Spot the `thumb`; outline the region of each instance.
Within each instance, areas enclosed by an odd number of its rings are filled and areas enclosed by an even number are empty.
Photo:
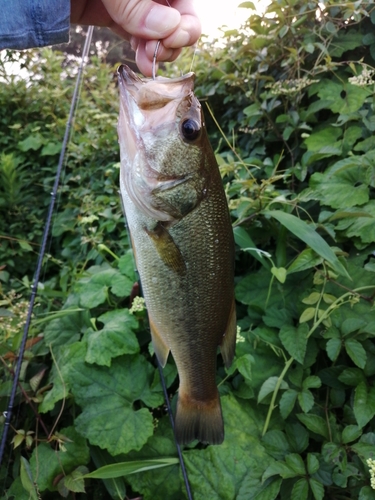
[[[132,35],[142,38],[149,39],[160,39],[164,38],[173,32],[180,23],[181,15],[176,9],[159,4],[151,0],[102,0],[109,14],[116,24]]]

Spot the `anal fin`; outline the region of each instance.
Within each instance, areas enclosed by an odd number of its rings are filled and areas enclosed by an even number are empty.
[[[152,320],[152,319],[149,315],[149,321],[152,340],[153,345],[156,357],[163,368],[166,364],[170,349],[169,348],[164,341],[161,336]]]
[[[233,297],[233,299],[225,333],[222,340],[220,347],[221,352],[226,368],[230,367],[234,358],[236,342],[237,327],[236,320],[236,310],[235,301]]]
[[[153,230],[145,229],[151,239],[162,261],[171,269],[175,272],[180,275],[186,274],[186,264],[179,248],[166,228],[159,221]]]

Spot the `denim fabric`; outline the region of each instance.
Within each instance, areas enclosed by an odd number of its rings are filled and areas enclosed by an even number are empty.
[[[67,42],[69,41],[70,12],[70,0],[0,0],[0,49],[8,48],[13,49],[24,49],[34,47],[39,47]]]

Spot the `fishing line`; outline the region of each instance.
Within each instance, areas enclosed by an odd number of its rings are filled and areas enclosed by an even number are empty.
[[[51,194],[51,199],[46,219],[40,251],[38,257],[36,269],[31,287],[31,293],[29,305],[17,362],[14,374],[14,378],[7,411],[5,413],[5,422],[0,447],[0,465],[1,465],[5,449],[6,441],[12,415],[15,398],[22,365],[24,352],[31,322],[33,310],[37,293],[38,284],[41,273],[53,215],[56,198],[65,159],[66,151],[69,140],[71,127],[73,122],[78,100],[79,91],[86,59],[89,53],[93,30],[93,26],[90,26],[87,33],[83,50],[81,63],[78,70],[76,82],[65,132],[53,187]]]

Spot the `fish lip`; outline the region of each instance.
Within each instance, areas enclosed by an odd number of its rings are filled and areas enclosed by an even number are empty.
[[[163,83],[180,83],[186,80],[195,79],[195,72],[190,72],[175,78],[170,78],[158,76],[154,79],[150,78],[142,78],[137,75],[130,67],[124,64],[120,64],[117,69],[117,74],[120,81],[125,84],[137,85],[141,85],[150,81],[153,81]]]

